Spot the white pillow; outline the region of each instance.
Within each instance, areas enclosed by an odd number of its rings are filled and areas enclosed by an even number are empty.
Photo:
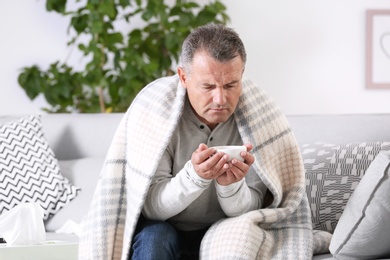
[[[342,215],[335,229],[330,246],[330,252],[338,259],[373,259],[383,257],[390,257],[390,180],[389,176],[390,156],[390,151],[381,151],[371,164],[350,198]]]
[[[40,116],[32,115],[0,125],[0,214],[5,212],[22,203],[29,202],[38,202],[44,210],[44,218],[45,220],[60,210],[64,205],[77,196],[79,189],[71,184],[68,180],[61,175],[57,160],[53,152],[44,136],[41,125]]]

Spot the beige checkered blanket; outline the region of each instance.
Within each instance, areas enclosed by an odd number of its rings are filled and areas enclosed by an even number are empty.
[[[303,164],[298,146],[285,117],[275,104],[265,93],[249,80],[243,80],[243,90],[235,115],[240,134],[244,143],[251,143],[255,146],[252,151],[256,160],[253,166],[270,191],[269,202],[267,208],[250,212],[237,217],[224,219],[214,224],[206,234],[201,244],[201,259],[312,259],[312,232],[310,211],[305,194],[305,183]],[[181,116],[186,92],[180,85],[177,75],[156,80],[144,88],[134,101],[122,120],[116,132],[107,156],[83,230],[79,246],[79,259],[127,259],[134,230],[143,205],[148,188],[159,161]]]

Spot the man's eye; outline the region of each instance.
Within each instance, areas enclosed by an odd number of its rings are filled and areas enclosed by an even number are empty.
[[[226,85],[225,88],[228,89],[232,89],[236,87],[238,85]]]
[[[215,87],[211,86],[204,86],[203,89],[206,90],[211,90]]]

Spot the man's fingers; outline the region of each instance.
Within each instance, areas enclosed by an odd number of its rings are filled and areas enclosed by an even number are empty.
[[[250,166],[254,163],[255,159],[253,155],[248,152],[241,152],[240,155],[244,160],[245,164],[248,164],[246,165]]]
[[[251,143],[247,143],[243,145],[247,148],[247,152],[249,152],[253,149],[253,145]]]
[[[205,161],[210,157],[216,152],[216,150],[212,148],[208,148],[205,144],[200,144],[196,151],[194,152],[192,157],[193,161],[193,163],[198,164],[200,164]]]
[[[229,168],[229,167],[226,162],[228,158],[224,153],[219,152],[212,154],[207,160],[203,162],[201,167],[203,172],[204,173],[206,178],[214,178],[218,176]]]

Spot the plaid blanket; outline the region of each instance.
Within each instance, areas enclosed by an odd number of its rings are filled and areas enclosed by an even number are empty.
[[[252,151],[256,160],[253,166],[269,190],[268,207],[232,218],[222,219],[213,225],[206,234],[201,245],[201,259],[312,259],[313,241],[311,218],[305,190],[304,168],[299,149],[286,118],[277,106],[265,93],[249,80],[243,80],[243,89],[235,115],[240,134],[244,143],[251,143],[255,146]],[[156,80],[145,87],[136,98],[124,116],[115,134],[108,152],[88,215],[84,223],[79,246],[79,259],[127,259],[133,234],[151,181],[161,157],[182,114],[186,92],[180,85],[177,75]]]

